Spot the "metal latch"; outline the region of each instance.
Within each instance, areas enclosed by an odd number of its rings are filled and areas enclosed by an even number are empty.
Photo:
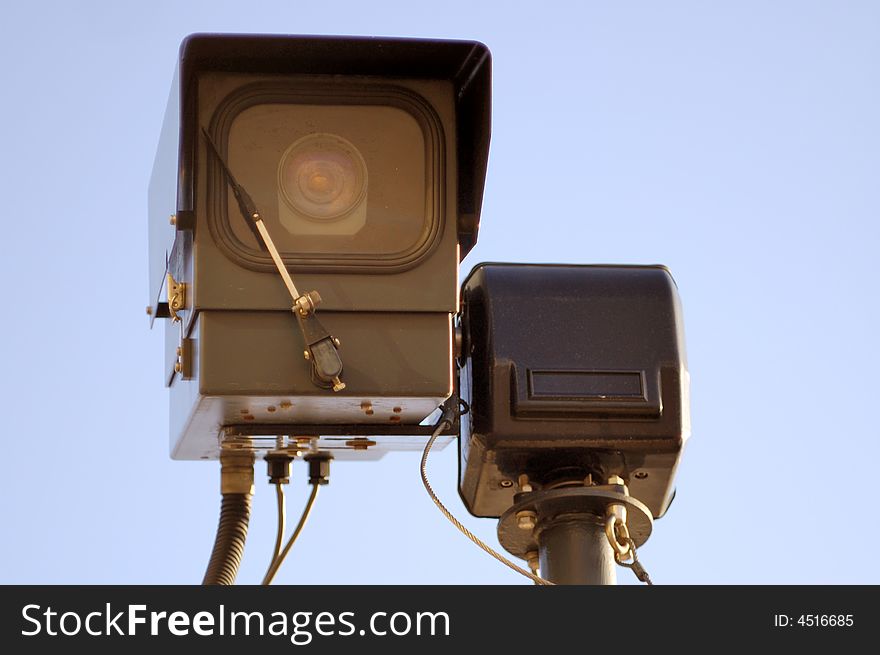
[[[179,322],[181,319],[177,312],[184,310],[186,303],[186,284],[175,281],[171,273],[167,273],[167,283],[168,311],[173,322]]]
[[[184,380],[192,379],[193,373],[193,340],[188,338],[181,338],[180,343],[176,350],[176,360],[174,366],[174,371],[180,375]]]

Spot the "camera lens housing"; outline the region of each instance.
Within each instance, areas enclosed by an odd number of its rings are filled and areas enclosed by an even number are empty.
[[[170,278],[178,291],[175,323],[166,324],[165,381],[171,390],[171,456],[181,459],[217,458],[224,435],[246,435],[250,446],[273,442],[278,434],[320,437],[321,444],[343,458],[376,459],[389,450],[413,448],[411,438],[431,431],[419,423],[454,392],[452,320],[458,309],[458,263],[476,241],[490,134],[490,57],[487,48],[477,42],[371,38],[196,34],[183,41],[154,166],[149,199],[151,301],[154,318],[170,300]],[[291,309],[291,298],[256,225],[241,210],[229,175],[247,193],[299,292],[318,291],[322,300],[316,317],[337,341],[345,387],[335,391],[314,384],[304,336]],[[350,437],[369,436],[369,448]]]
[[[366,198],[367,186],[367,168],[362,156],[355,146],[341,136],[333,134],[314,133],[302,137],[290,146],[282,156],[278,169],[278,186],[283,200],[289,209],[306,219],[315,221],[315,231],[331,229],[328,224],[343,219],[360,207]],[[365,218],[364,212],[361,227]]]

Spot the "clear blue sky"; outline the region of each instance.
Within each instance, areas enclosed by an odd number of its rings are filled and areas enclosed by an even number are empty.
[[[7,5],[0,29],[0,194],[4,214],[0,266],[5,287],[0,340],[2,432],[0,583],[188,583],[200,581],[213,540],[219,505],[217,464],[169,460],[166,391],[161,381],[162,333],[147,330],[146,190],[179,44],[189,32],[208,31],[467,38],[486,42],[494,56],[494,126],[480,240],[461,271],[481,261],[664,263],[671,268],[683,297],[692,380],[693,434],[678,476],[678,498],[640,555],[655,581],[663,583],[880,583],[880,568],[868,565],[878,530],[878,262],[880,247],[880,5],[869,2],[332,2],[30,2]],[[416,454],[396,454],[372,464],[338,464],[307,531],[277,580],[289,583],[529,583],[473,547],[437,512],[419,484]],[[260,482],[241,582],[259,582],[274,538],[273,490]],[[431,472],[437,490],[470,528],[494,544],[495,522],[468,517],[455,492],[456,456],[450,447],[435,457]],[[290,492],[290,514],[298,512],[307,491],[300,466]]]

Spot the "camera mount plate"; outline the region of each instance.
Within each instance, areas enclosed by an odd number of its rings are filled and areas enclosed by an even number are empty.
[[[538,552],[540,534],[545,525],[564,516],[604,523],[607,509],[611,505],[623,505],[627,510],[627,527],[636,547],[642,546],[650,536],[653,526],[653,518],[647,506],[629,495],[616,491],[617,485],[588,487],[565,487],[517,494],[514,498],[515,504],[502,514],[499,520],[497,532],[499,541],[508,553],[527,561],[527,552]],[[524,512],[532,512],[536,517],[534,529],[522,529],[517,516]]]

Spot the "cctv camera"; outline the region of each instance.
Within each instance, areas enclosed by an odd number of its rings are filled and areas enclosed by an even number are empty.
[[[389,449],[412,447],[400,435],[420,434],[422,420],[454,393],[453,318],[459,306],[458,264],[476,240],[488,150],[490,113],[490,59],[486,47],[475,42],[361,38],[201,35],[184,40],[158,147],[149,193],[151,308],[153,318],[167,317],[164,377],[171,391],[171,451],[179,459],[217,458],[221,433],[271,439],[276,435],[333,435],[332,448],[357,456],[374,457]],[[333,372],[323,375],[319,363],[331,357]],[[370,435],[351,446],[352,435]]]

